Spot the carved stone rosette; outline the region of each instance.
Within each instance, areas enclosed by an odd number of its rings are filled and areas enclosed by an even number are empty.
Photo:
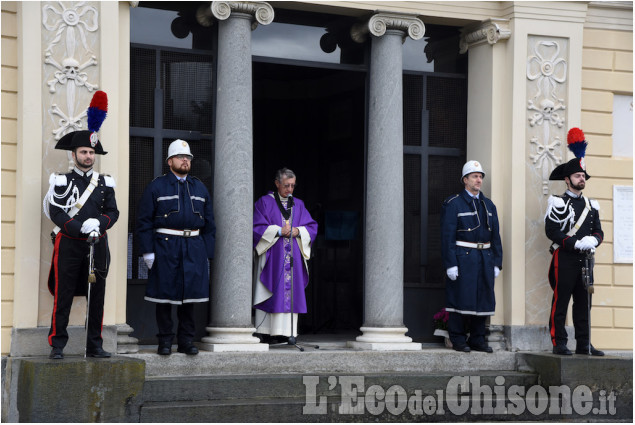
[[[356,24],[351,29],[351,37],[355,42],[362,43],[367,39],[368,32],[378,37],[385,34],[387,30],[398,30],[402,31],[414,40],[419,40],[424,36],[425,30],[425,25],[421,20],[412,15],[379,12],[373,15],[368,21]]]
[[[467,52],[468,48],[477,45],[482,44],[486,42],[492,46],[501,40],[508,40],[511,36],[511,31],[509,27],[509,20],[503,19],[496,19],[492,18],[477,24],[465,27],[462,31],[462,33],[459,46],[461,54]]]
[[[252,25],[252,29],[256,28],[258,24],[267,25],[273,21],[274,17],[274,12],[273,8],[269,3],[260,1],[242,2],[220,1],[212,1],[210,8],[212,15],[219,20],[225,20],[229,18],[232,12],[248,14],[254,16],[255,21]],[[197,12],[197,18],[202,25],[210,26],[209,15],[203,11]]]

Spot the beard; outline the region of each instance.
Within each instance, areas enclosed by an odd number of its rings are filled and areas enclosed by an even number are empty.
[[[76,164],[80,167],[90,169],[88,168],[92,168],[94,161],[90,159],[86,159],[82,161],[76,159]]]
[[[586,182],[582,181],[575,185],[572,183],[571,182],[571,187],[576,190],[578,191],[582,191],[585,187],[585,183]]]
[[[178,168],[173,162],[170,167],[172,171],[178,174],[184,175],[188,174],[190,170],[190,166],[189,163],[182,163]]]

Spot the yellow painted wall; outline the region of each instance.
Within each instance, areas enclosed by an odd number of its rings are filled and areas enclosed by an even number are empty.
[[[587,167],[592,178],[587,184],[585,194],[599,200],[601,206],[600,215],[605,236],[605,240],[596,253],[596,291],[593,299],[592,320],[592,338],[595,346],[607,349],[633,349],[633,264],[613,264],[613,185],[633,186],[633,158],[617,158],[612,156],[613,108],[613,94],[633,95],[633,32],[585,28],[583,37],[582,106],[580,126],[584,131],[589,143],[587,150]]]
[[[16,183],[18,98],[17,94],[18,82],[17,2],[2,1],[1,6],[1,102],[2,109],[1,124],[1,177],[2,181],[1,190],[1,259],[2,263],[1,276],[1,354],[6,354],[10,351],[11,333],[13,318],[15,247],[16,193]]]

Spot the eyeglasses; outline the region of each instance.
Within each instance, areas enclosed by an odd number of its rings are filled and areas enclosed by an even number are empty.
[[[180,155],[175,155],[174,157],[180,160],[185,161],[183,160],[191,161],[192,159],[193,158],[189,155],[183,154],[178,154]]]
[[[295,189],[296,185],[294,184],[285,184],[282,186],[286,189],[292,188]]]

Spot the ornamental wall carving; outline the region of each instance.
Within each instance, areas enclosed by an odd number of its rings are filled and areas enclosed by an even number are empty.
[[[53,124],[52,134],[55,142],[67,133],[86,128],[83,120],[86,115],[86,110],[93,92],[98,88],[98,61],[97,57],[99,12],[97,8],[97,2],[44,2],[42,6],[42,29],[44,74],[50,95],[48,112]]]
[[[544,196],[549,194],[548,182],[549,176],[554,167],[562,162],[562,150],[566,136],[565,114],[567,93],[568,64],[566,57],[568,50],[568,41],[564,39],[546,39],[542,37],[530,36],[528,40],[528,54],[526,66],[527,88],[527,114],[530,149],[529,159],[541,177],[542,191]]]

